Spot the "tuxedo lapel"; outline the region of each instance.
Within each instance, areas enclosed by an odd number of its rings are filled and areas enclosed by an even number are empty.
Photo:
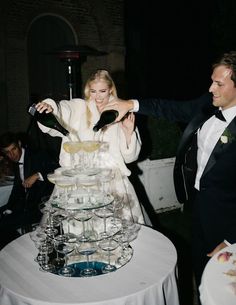
[[[230,146],[233,140],[236,141],[236,116],[227,127],[224,131],[222,135],[226,135],[227,141],[225,144],[223,140],[222,142],[222,136],[220,137],[211,154],[208,161],[203,173],[202,177],[215,165],[216,161],[222,153],[224,153]]]
[[[232,137],[232,139],[230,140],[236,141],[236,116],[228,126],[227,129],[229,132],[229,133]],[[230,141],[229,142],[230,144]]]
[[[14,170],[15,176],[15,180],[20,181],[21,181],[20,175],[19,164],[17,163],[15,164],[14,165]]]
[[[28,149],[25,150],[24,163],[24,176],[25,178],[30,176],[31,166],[31,159],[30,155],[28,151]]]
[[[197,131],[205,122],[207,120],[212,116],[212,111],[208,112],[204,112],[199,114],[193,118],[186,128],[184,132],[178,147],[176,155],[176,159],[180,161],[182,163],[185,155],[187,146],[191,144],[191,143],[193,136]]]

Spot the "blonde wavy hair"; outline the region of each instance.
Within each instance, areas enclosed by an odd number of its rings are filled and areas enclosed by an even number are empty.
[[[87,111],[86,109],[87,123],[88,127],[90,127],[91,123],[91,119],[92,115],[91,111],[89,109],[88,104],[90,100],[90,86],[92,82],[96,82],[103,81],[107,84],[112,96],[116,98],[117,98],[117,90],[113,80],[108,71],[106,70],[99,69],[89,77],[85,84],[84,91],[84,98],[87,103]]]

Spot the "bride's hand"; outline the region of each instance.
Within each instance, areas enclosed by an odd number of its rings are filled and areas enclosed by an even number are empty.
[[[131,141],[131,137],[134,130],[135,122],[135,115],[132,113],[130,113],[119,123],[121,127],[124,132],[126,139],[127,145],[129,145]]]
[[[212,252],[207,254],[208,257],[212,257],[213,255],[217,253],[222,249],[228,246],[224,243],[226,242],[223,242],[218,245],[217,246]]]
[[[36,104],[36,107],[37,111],[41,113],[45,111],[47,113],[53,112],[53,108],[51,107],[52,106],[44,102],[40,102]]]
[[[118,111],[119,113],[118,117],[116,118],[116,122],[121,121],[121,120],[126,114],[128,112],[133,109],[133,101],[131,100],[124,100],[120,99],[116,98],[118,99],[114,99],[107,104],[104,108],[103,111],[113,109]]]

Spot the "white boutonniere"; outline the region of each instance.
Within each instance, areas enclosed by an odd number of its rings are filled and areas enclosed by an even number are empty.
[[[228,137],[223,135],[222,135],[220,139],[222,141],[220,142],[224,144],[228,143]]]
[[[233,143],[231,142],[235,141],[235,135],[231,134],[231,132],[227,129],[225,129],[225,130],[222,135],[221,134],[220,140],[222,144]]]

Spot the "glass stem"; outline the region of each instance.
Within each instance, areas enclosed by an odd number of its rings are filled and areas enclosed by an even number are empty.
[[[68,191],[66,186],[65,191],[65,199],[67,203],[68,201]]]
[[[60,221],[59,229],[60,235],[63,235],[63,228],[62,221]]]
[[[110,267],[110,250],[108,250],[108,264]]]
[[[67,222],[68,224],[68,235],[70,232],[70,218],[69,217]]]
[[[106,217],[103,217],[104,227],[104,233],[106,233]]]
[[[65,254],[64,259],[65,260],[64,267],[67,268],[68,262],[68,258],[67,254]]]
[[[89,269],[89,256],[90,255],[86,254],[87,265],[87,269]]]
[[[84,221],[82,221],[83,232],[83,236],[85,239],[85,225]]]

